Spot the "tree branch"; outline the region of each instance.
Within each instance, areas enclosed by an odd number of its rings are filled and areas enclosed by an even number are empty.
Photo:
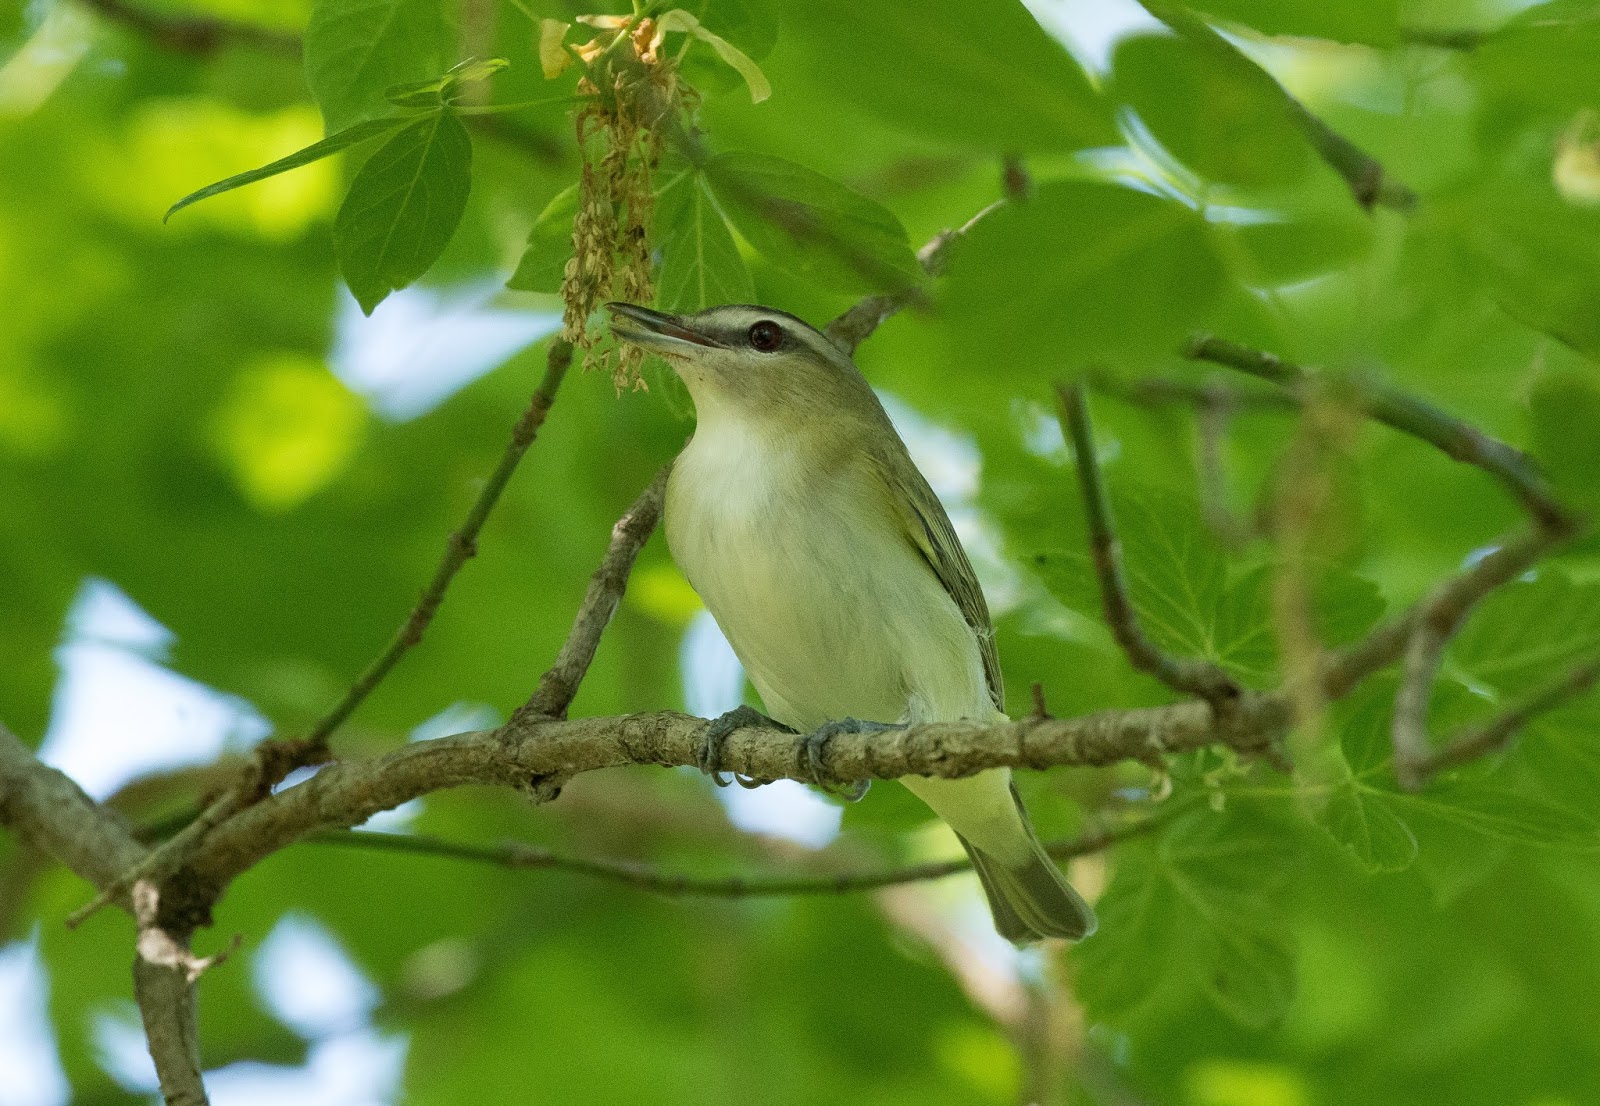
[[[169,1106],[204,1106],[207,1100],[200,1074],[194,1019],[193,979],[210,961],[196,961],[187,954],[187,940],[168,936],[158,921],[158,898],[154,886],[139,884],[132,895],[115,891],[119,874],[137,865],[145,853],[111,811],[93,801],[66,775],[41,763],[16,736],[0,724],[0,823],[29,845],[56,858],[85,880],[105,890],[105,897],[135,914],[141,930],[133,971],[135,992],[164,1097]]]
[[[657,894],[675,897],[747,898],[847,894],[907,883],[936,880],[971,870],[969,858],[869,871],[846,871],[820,876],[736,876],[711,878],[665,873],[639,862],[566,856],[541,847],[512,842],[494,846],[469,845],[430,837],[354,830],[317,833],[306,838],[306,843],[437,856],[524,870],[555,870],[590,877]],[[1110,829],[1046,843],[1046,851],[1059,860],[1086,855],[1152,831],[1171,815],[1165,812]]]
[[[215,828],[186,871],[213,897],[233,878],[269,854],[313,832],[357,825],[377,813],[436,790],[472,784],[534,788],[590,771],[633,764],[697,767],[709,722],[673,711],[614,717],[553,720],[524,716],[496,729],[413,743],[370,761],[333,763],[306,781],[278,791]],[[959,722],[871,728],[832,736],[819,759],[823,782],[845,784],[864,778],[893,779],[909,775],[961,777],[992,767],[1044,768],[1061,765],[1103,765],[1222,743],[1244,751],[1260,751],[1281,735],[1288,719],[1282,698],[1245,691],[1226,718],[1217,718],[1207,703],[1193,701],[1163,707],[1101,712],[1073,719],[1026,718],[1000,723]],[[813,783],[805,736],[752,726],[729,734],[716,769],[765,780],[787,778]]]
[[[1493,437],[1420,398],[1373,380],[1356,381],[1353,398],[1363,414],[1434,446],[1453,459],[1482,469],[1508,488],[1543,527],[1569,534],[1578,523],[1558,501],[1533,460],[1521,451]],[[1184,353],[1189,358],[1227,366],[1279,385],[1300,402],[1313,393],[1321,374],[1266,353],[1211,335],[1193,337]]]
[[[291,33],[249,23],[206,16],[196,16],[154,11],[123,0],[81,0],[83,5],[109,21],[125,26],[141,34],[163,48],[176,52],[208,57],[230,46],[242,46],[290,56],[299,56],[302,46],[300,38]]]
[[[913,286],[895,292],[865,297],[827,325],[824,333],[851,354],[885,321],[916,300],[918,293]],[[938,277],[945,271],[952,246],[980,221],[1008,201],[998,199],[981,210],[958,229],[942,231],[920,249],[917,257],[928,277]]]
[[[142,879],[160,884],[181,867],[190,853],[213,828],[260,798],[294,769],[327,760],[329,738],[376,688],[410,648],[420,642],[456,573],[476,551],[476,538],[524,454],[536,438],[572,361],[572,344],[558,338],[551,341],[545,371],[496,466],[484,484],[462,524],[447,540],[445,553],[429,584],[384,651],[361,673],[337,704],[300,739],[262,742],[247,763],[237,783],[180,832],[152,850],[67,919],[72,928]],[[210,904],[196,904],[195,909],[203,916]]]
[[[1409,188],[1389,177],[1381,164],[1319,118],[1285,90],[1274,77],[1187,7],[1164,0],[1139,0],[1146,11],[1177,34],[1279,98],[1290,119],[1323,161],[1341,176],[1357,202],[1367,210],[1378,204],[1405,212],[1415,205],[1417,197]]]
[[[547,718],[564,718],[592,661],[601,638],[622,599],[636,557],[657,526],[662,510],[666,484],[671,468],[670,463],[660,469],[652,481],[614,525],[609,548],[591,579],[573,626],[552,667],[541,676],[536,693],[519,712]]]
[[[1486,723],[1414,763],[1412,768],[1419,785],[1438,772],[1462,765],[1503,748],[1533,719],[1592,689],[1600,678],[1600,655],[1572,667],[1569,671],[1538,689]]]
[[[1220,712],[1232,709],[1242,693],[1239,685],[1218,666],[1205,660],[1170,657],[1158,648],[1142,630],[1126,588],[1120,548],[1102,482],[1082,382],[1067,386],[1057,385],[1063,429],[1073,448],[1085,509],[1094,566],[1107,623],[1134,668],[1148,673],[1179,692],[1200,697]]]

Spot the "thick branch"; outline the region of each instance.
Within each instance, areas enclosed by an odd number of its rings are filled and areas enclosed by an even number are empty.
[[[193,976],[206,964],[186,957],[187,943],[170,937],[158,925],[154,888],[141,884],[142,896],[113,891],[119,874],[137,865],[145,854],[114,814],[88,797],[69,777],[43,764],[5,727],[0,725],[0,823],[32,847],[56,858],[90,883],[107,890],[107,898],[136,914],[141,931],[134,966],[134,989],[165,1099],[169,1106],[204,1106],[207,1100],[200,1074],[194,1019]],[[151,953],[156,946],[173,953],[161,964]]]
[[[1140,626],[1124,581],[1121,555],[1096,456],[1082,382],[1058,387],[1063,429],[1073,447],[1085,509],[1093,560],[1106,620],[1133,667],[1150,674],[1180,693],[1198,696],[1219,709],[1232,706],[1242,690],[1220,667],[1208,661],[1168,656],[1151,641]]]
[[[606,860],[562,855],[540,847],[511,842],[495,846],[478,846],[422,836],[362,831],[340,831],[315,834],[308,838],[309,843],[420,854],[470,861],[514,869],[563,871],[667,896],[743,898],[843,894],[878,889],[886,886],[942,879],[971,869],[969,858],[869,871],[848,871],[818,876],[755,876],[703,877],[662,872],[649,865],[626,860]],[[1086,855],[1149,832],[1166,819],[1155,815],[1114,829],[1089,833],[1079,837],[1045,843],[1046,851],[1059,860]]]
[[[151,10],[124,0],[82,0],[85,6],[107,19],[138,32],[163,48],[176,52],[204,56],[212,55],[230,46],[243,46],[296,57],[301,52],[301,40],[295,35],[254,24],[206,16],[182,15]]]
[[[212,894],[264,857],[312,832],[357,825],[379,812],[435,790],[472,784],[529,787],[595,770],[633,764],[698,767],[708,722],[673,711],[617,717],[548,721],[525,715],[498,729],[414,743],[370,761],[335,763],[306,781],[273,794],[216,828],[189,868]],[[1060,765],[1103,765],[1222,743],[1247,751],[1260,751],[1281,735],[1288,716],[1282,699],[1246,691],[1226,719],[1218,720],[1207,703],[1187,702],[1165,707],[1102,712],[1073,719],[1026,718],[1002,723],[957,722],[871,729],[832,736],[821,757],[822,780],[842,784],[868,778],[892,779],[908,775],[959,777],[1000,766],[1040,769]],[[753,726],[728,735],[717,769],[756,778],[814,780],[806,758],[806,737]]]
[[[541,676],[536,693],[522,710],[542,717],[563,719],[593,659],[601,637],[619,605],[638,554],[658,524],[671,465],[664,466],[613,527],[609,548],[592,577],[572,628],[551,668]]]

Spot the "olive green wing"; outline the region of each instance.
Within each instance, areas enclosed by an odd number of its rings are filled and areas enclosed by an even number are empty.
[[[885,452],[873,458],[888,501],[909,542],[915,548],[950,595],[979,640],[990,697],[997,710],[1004,711],[1004,690],[988,607],[969,560],[946,513],[924,477],[909,458],[897,436],[890,447],[898,447],[897,457]]]

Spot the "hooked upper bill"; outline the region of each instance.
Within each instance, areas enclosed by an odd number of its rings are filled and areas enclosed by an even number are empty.
[[[684,345],[694,345],[718,349],[727,348],[724,343],[685,325],[680,317],[624,302],[609,302],[604,306],[612,313],[611,330],[618,338],[650,349],[665,352]]]

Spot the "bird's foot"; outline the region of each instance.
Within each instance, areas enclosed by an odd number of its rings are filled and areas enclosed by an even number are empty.
[[[825,792],[849,802],[858,802],[868,791],[871,781],[865,779],[855,781],[847,787],[841,788],[831,783],[826,777],[824,760],[827,744],[835,735],[873,733],[895,728],[878,723],[866,722],[852,717],[828,722],[802,739],[801,747],[806,769],[810,774],[813,784]]]
[[[706,730],[698,755],[698,767],[719,787],[727,787],[730,781],[724,777],[717,766],[721,760],[728,736],[741,728],[754,727],[771,729],[785,733],[793,733],[789,728],[746,705],[741,705],[711,721]],[[744,776],[737,772],[732,772],[733,779],[746,789],[761,786],[765,781]]]

